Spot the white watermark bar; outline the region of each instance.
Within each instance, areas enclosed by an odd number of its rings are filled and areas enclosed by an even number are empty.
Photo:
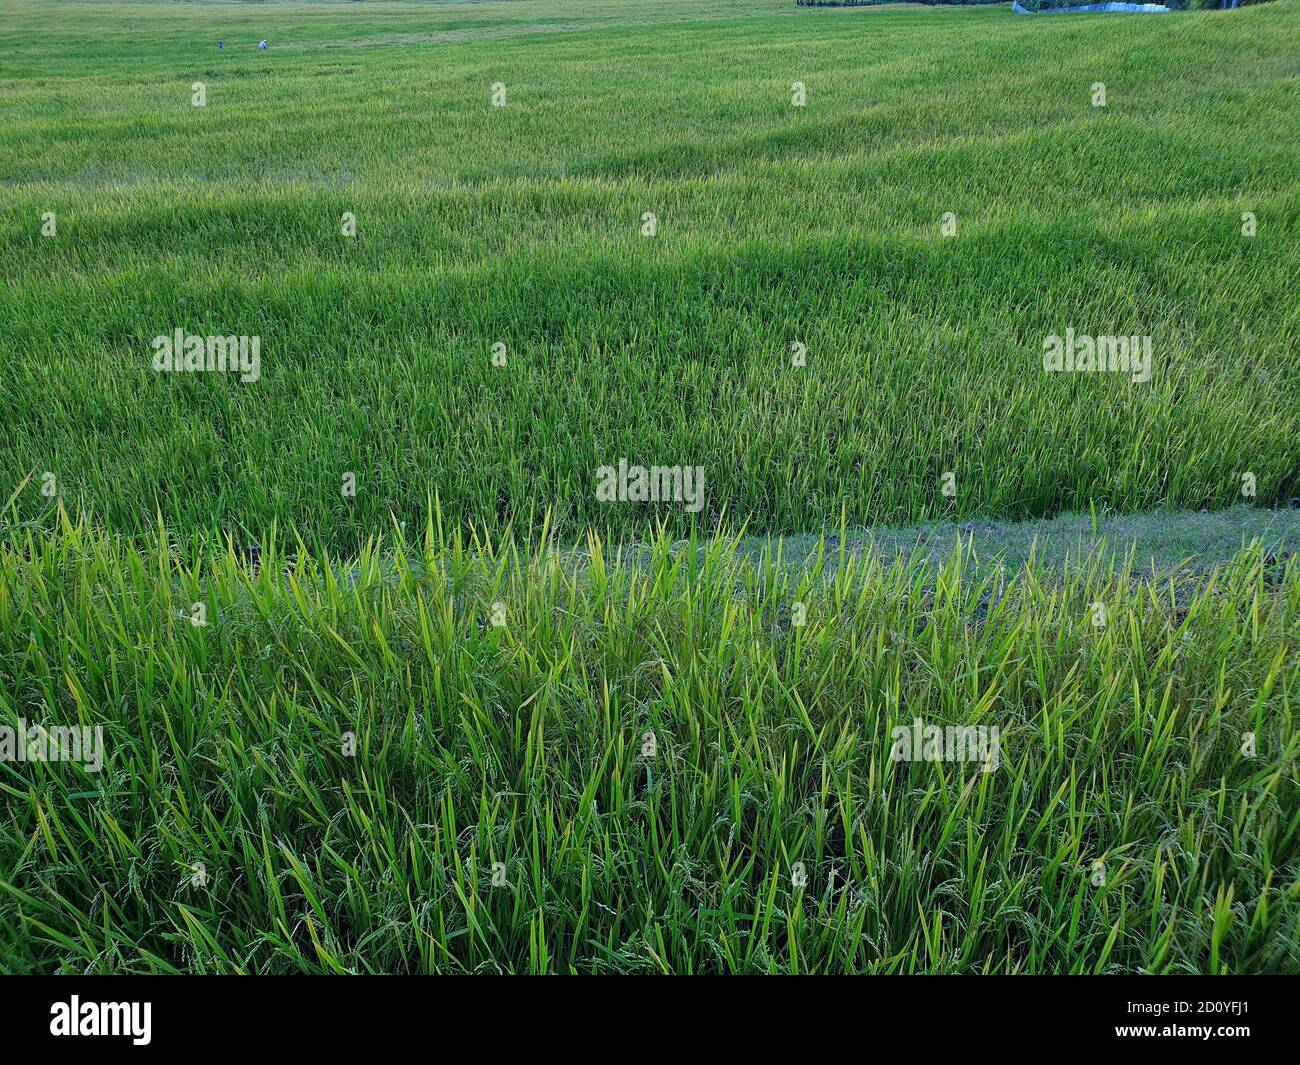
[[[17,725],[0,724],[0,762],[32,763],[37,762],[81,762],[89,772],[100,772],[104,762],[103,726],[28,724],[25,719],[19,717]]]

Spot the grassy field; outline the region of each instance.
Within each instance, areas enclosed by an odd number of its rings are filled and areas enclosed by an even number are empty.
[[[1300,247],[1300,30],[1295,1],[1157,17],[1014,17],[1006,7],[807,9],[783,2],[187,3],[0,0],[0,886],[0,972],[1300,972],[1300,510]],[[1150,337],[1151,376],[1045,371],[1045,338]],[[699,469],[699,505],[601,498],[601,469],[622,463]],[[156,372],[156,340],[176,334],[258,339],[246,372]],[[103,761],[19,759],[5,738],[29,727],[96,729]],[[979,730],[979,757],[929,753],[930,728]]]
[[[1300,118],[1295,89],[1300,30],[1293,1],[1167,20],[1020,18],[1003,9],[805,10],[774,0],[710,7],[677,2],[409,4],[64,4],[0,0],[0,278],[0,357],[9,368],[0,464],[22,520],[52,524],[53,496],[119,530],[145,531],[159,511],[177,534],[219,532],[250,541],[290,524],[315,546],[354,552],[392,513],[418,529],[435,494],[449,520],[535,532],[547,510],[571,540],[593,527],[621,537],[661,519],[679,533],[725,514],[759,533],[802,533],[837,524],[911,523],[950,516],[1041,517],[1085,508],[1218,507],[1240,500],[1241,474],[1254,473],[1260,504],[1300,497],[1300,317],[1292,289],[1300,268]],[[261,337],[260,378],[153,372],[151,339],[175,332]],[[1075,333],[1152,337],[1152,378],[1043,372],[1044,337]],[[704,510],[597,501],[596,470],[618,462],[702,467]],[[806,107],[791,106],[793,82],[806,85]],[[641,237],[643,213],[656,214],[656,236]],[[356,237],[341,235],[344,212],[356,216]],[[52,211],[58,236],[40,234]]]

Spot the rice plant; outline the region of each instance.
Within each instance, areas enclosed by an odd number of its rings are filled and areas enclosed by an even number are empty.
[[[0,939],[6,971],[277,972],[1297,972],[1297,796],[1300,564],[1249,545],[1206,577],[1142,572],[1114,553],[1060,570],[983,565],[967,545],[935,560],[837,552],[823,541],[796,567],[776,547],[742,559],[728,535],[612,547],[593,537],[575,550],[425,529],[422,537],[377,540],[344,566],[294,540],[266,542],[255,565],[234,548],[186,562],[164,531],[147,550],[66,520],[57,539],[30,534],[0,548],[0,722],[104,726],[105,769],[58,761],[0,763]],[[990,729],[997,749],[971,761],[898,749],[904,732],[956,726]]]

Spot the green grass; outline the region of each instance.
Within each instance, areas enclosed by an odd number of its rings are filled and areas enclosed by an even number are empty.
[[[1296,1],[1166,17],[1023,19],[997,8],[804,9],[782,2],[188,3],[0,0],[0,725],[102,726],[105,766],[0,759],[0,972],[1300,972],[1300,510],[1300,312]],[[151,339],[175,330],[261,337],[261,378],[153,373]],[[1043,338],[1066,332],[1152,336],[1153,379],[1043,372]],[[599,502],[596,470],[619,462],[704,468],[704,508]],[[925,723],[999,729],[999,764],[894,760],[894,728]]]
[[[1279,563],[1247,548],[1202,582],[1145,579],[1105,559],[1045,576],[1038,565],[978,577],[968,548],[933,562],[826,556],[796,577],[776,554],[745,562],[725,536],[672,549],[662,537],[631,566],[593,539],[580,556],[426,532],[424,540],[377,544],[346,568],[330,567],[295,545],[292,563],[269,546],[256,574],[231,553],[183,565],[164,540],[150,550],[74,527],[0,548],[0,718],[105,723],[111,768],[94,775],[71,763],[0,764],[0,936],[5,970],[253,972],[436,971],[909,972],[1300,972],[1296,696],[1299,689],[1300,557]],[[916,718],[999,727],[1001,764],[893,762],[891,729]],[[191,625],[193,603],[205,602],[209,624]]]
[[[158,511],[177,532],[255,539],[289,522],[315,546],[354,552],[392,513],[418,528],[435,493],[450,521],[533,532],[546,512],[570,540],[592,527],[621,538],[663,520],[684,535],[691,521],[678,507],[607,506],[594,499],[596,468],[618,462],[702,465],[708,488],[702,528],[724,513],[761,533],[816,532],[845,512],[855,526],[986,516],[1027,519],[1087,508],[1218,507],[1240,500],[1241,473],[1254,472],[1261,504],[1300,497],[1300,343],[1293,279],[1300,271],[1295,3],[1154,19],[1025,19],[997,9],[808,10],[775,0],[708,7],[680,2],[417,4],[66,4],[0,0],[0,178],[0,358],[9,369],[0,464],[24,520],[51,525],[55,506],[39,490],[48,471],[69,510],[91,512],[114,529],[144,532]],[[262,337],[262,377],[257,383],[152,372],[150,339],[178,329]],[[1153,336],[1154,380],[1043,372],[1043,339],[1066,332]],[[658,214],[657,236],[639,236],[643,211]],[[42,213],[57,214],[58,237],[40,236]],[[807,84],[807,107],[790,106],[793,81]],[[1107,107],[1090,106],[1093,82],[1107,84]],[[357,215],[358,238],[340,234],[344,211]],[[190,106],[193,82],[206,83],[207,107]],[[1257,214],[1257,236],[1241,235],[1241,212]],[[490,106],[493,82],[507,84],[507,106]],[[807,365],[790,366],[793,341],[807,345]],[[944,212],[957,215],[957,236],[939,235]],[[357,497],[341,496],[343,473],[357,475]],[[509,347],[504,368],[488,359],[494,342]],[[941,495],[943,473],[955,473],[956,496]]]

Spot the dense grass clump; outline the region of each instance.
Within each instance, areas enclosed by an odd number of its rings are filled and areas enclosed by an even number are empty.
[[[985,565],[964,547],[943,558],[897,561],[818,548],[798,567],[774,551],[743,561],[725,536],[675,545],[660,537],[626,555],[592,539],[578,552],[427,534],[367,550],[351,565],[267,543],[255,570],[239,552],[183,563],[164,537],[148,550],[70,524],[60,536],[0,544],[0,722],[104,723],[108,764],[98,775],[68,763],[0,764],[0,965],[11,970],[256,972],[437,971],[1300,972],[1296,698],[1300,688],[1300,565],[1249,546],[1207,578],[1144,575],[1112,557],[1054,572],[1032,559],[1020,570]],[[998,764],[893,761],[891,731],[917,719],[999,727]]]
[[[777,0],[714,8],[682,0],[520,3],[48,4],[0,0],[0,358],[6,366],[0,500],[19,486],[22,515],[51,527],[57,501],[139,534],[159,511],[175,530],[258,540],[274,521],[291,522],[313,546],[353,552],[392,514],[419,528],[425,499],[438,494],[449,520],[535,534],[543,513],[571,540],[592,527],[622,538],[662,520],[683,535],[696,519],[674,506],[604,504],[595,497],[597,468],[619,462],[703,467],[706,528],[724,513],[766,533],[818,531],[842,512],[860,525],[983,515],[1038,518],[1070,510],[1222,507],[1241,499],[1242,474],[1254,474],[1259,504],[1300,497],[1300,346],[1292,280],[1300,273],[1300,119],[1292,89],[1300,34],[1292,0],[1245,11],[1151,19],[1030,20],[1000,8],[811,11]],[[1044,339],[1066,333],[1152,336],[1153,378],[1043,372]],[[154,373],[152,339],[174,332],[261,337],[260,376]]]

